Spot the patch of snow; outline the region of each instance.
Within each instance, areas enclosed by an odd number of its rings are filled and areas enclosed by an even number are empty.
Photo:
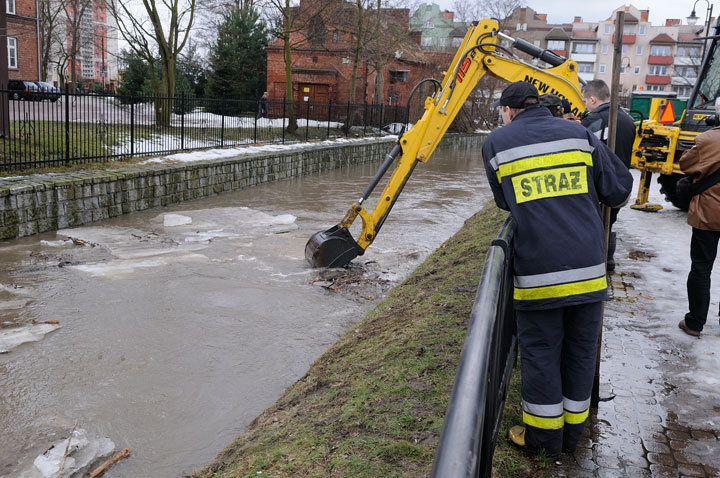
[[[7,353],[16,347],[24,343],[39,341],[45,337],[45,335],[62,327],[58,324],[30,324],[23,326],[4,329],[0,329],[0,353]]]
[[[41,240],[40,243],[42,246],[49,247],[63,247],[72,245],[74,243],[70,240],[61,240],[53,241]]]

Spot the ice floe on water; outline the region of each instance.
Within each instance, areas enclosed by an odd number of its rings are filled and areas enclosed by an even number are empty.
[[[140,259],[125,259],[87,264],[74,265],[69,267],[97,277],[119,277],[133,273],[138,270],[168,266],[168,265],[185,262],[206,262],[209,260],[207,256],[201,254],[191,253],[184,253],[180,254],[165,255],[160,257]]]
[[[47,334],[61,327],[59,324],[29,324],[20,327],[0,328],[0,353],[7,353],[16,347],[24,343],[38,341],[42,339]]]
[[[166,227],[172,227],[190,224],[192,223],[192,218],[184,215],[176,214],[163,214],[163,225]]]
[[[69,239],[65,240],[59,240],[55,241],[41,240],[40,242],[41,246],[48,247],[65,247],[73,245],[73,241]]]
[[[70,437],[55,441],[48,450],[35,458],[32,467],[20,473],[19,478],[55,478],[59,476],[60,468],[64,469],[62,477],[78,477],[87,475],[100,460],[109,456],[115,448],[115,444],[107,437],[92,437],[83,429],[75,429]]]

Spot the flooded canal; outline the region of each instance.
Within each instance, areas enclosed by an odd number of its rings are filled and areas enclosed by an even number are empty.
[[[357,320],[373,307],[379,298],[452,234],[490,198],[478,150],[439,149],[430,163],[418,166],[374,244],[354,263],[364,287],[332,287],[304,262],[304,244],[313,233],[336,224],[362,192],[379,165],[365,165],[321,175],[285,181],[171,207],[142,212],[77,228],[0,243],[0,333],[14,331],[21,341],[33,332],[35,341],[16,346],[7,338],[0,359],[0,476],[43,477],[36,464],[51,460],[45,451],[76,428],[90,450],[130,448],[132,455],[112,468],[108,477],[144,476],[171,477],[192,471],[210,460],[291,384],[303,375],[315,359]],[[373,205],[379,189],[368,203]]]

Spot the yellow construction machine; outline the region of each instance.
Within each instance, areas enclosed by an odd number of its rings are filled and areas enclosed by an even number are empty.
[[[716,99],[720,97],[720,47],[718,43],[719,23],[715,23],[714,34],[703,41],[711,40],[703,59],[697,81],[684,111],[677,120],[673,117],[671,100],[666,98],[653,98],[648,117],[640,122],[633,149],[632,166],[642,171],[636,202],[630,208],[648,211],[656,211],[663,209],[661,205],[648,203],[648,196],[653,173],[659,173],[658,180],[665,198],[675,206],[683,210],[687,210],[689,203],[676,193],[676,183],[684,175],[679,167],[678,161],[682,154],[693,146],[695,137],[699,134],[718,124],[717,117],[714,106]]]
[[[353,203],[340,223],[330,229],[314,234],[306,244],[305,254],[312,267],[342,267],[364,252],[374,240],[418,162],[427,162],[450,125],[481,78],[486,74],[511,82],[526,81],[535,85],[540,94],[553,93],[569,101],[576,116],[584,110],[576,63],[521,39],[516,39],[500,32],[498,22],[491,18],[472,23],[442,81],[426,78],[411,91],[410,98],[423,82],[433,82],[436,86],[435,94],[426,98],[424,115],[415,125],[401,136],[358,201]],[[373,210],[369,212],[363,205],[386,172],[396,162],[396,166]],[[548,68],[541,68],[519,58],[513,50],[521,51],[550,65]],[[362,221],[362,229],[356,242],[349,230],[358,215]]]

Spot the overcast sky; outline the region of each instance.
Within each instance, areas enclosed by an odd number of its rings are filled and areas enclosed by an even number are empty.
[[[583,20],[592,22],[605,20],[610,16],[613,10],[623,3],[610,1],[566,0],[537,0],[527,2],[527,6],[531,6],[536,12],[548,14],[547,23],[571,23],[575,16],[581,16]],[[641,0],[636,2],[629,2],[624,4],[631,4],[641,10],[650,9],[650,22],[655,25],[664,24],[666,18],[681,18],[685,24],[685,18],[690,15],[695,0]],[[707,4],[706,0],[697,1],[696,15],[700,18],[699,23],[703,23],[706,14]],[[452,10],[453,0],[423,0],[423,3],[436,3],[443,9]],[[719,13],[714,11],[715,16]]]

